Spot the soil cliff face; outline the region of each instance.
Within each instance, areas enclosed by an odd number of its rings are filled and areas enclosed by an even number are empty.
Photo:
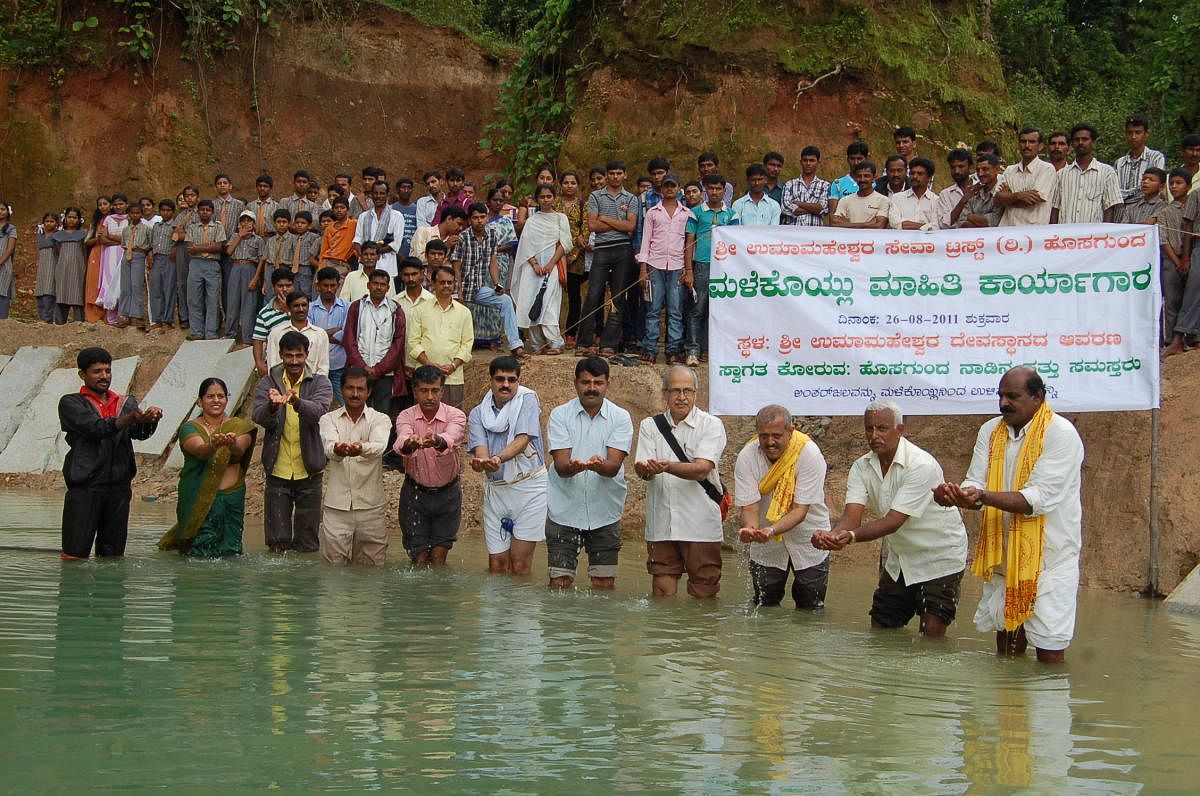
[[[264,169],[276,178],[276,196],[287,195],[292,171],[304,166],[325,185],[340,170],[355,175],[365,164],[381,165],[392,175],[420,176],[420,170],[455,162],[481,178],[493,165],[475,144],[490,118],[506,70],[500,60],[455,31],[422,25],[408,16],[382,7],[356,20],[288,23],[276,34],[249,37],[212,68],[201,70],[181,57],[179,31],[167,31],[157,63],[140,71],[111,51],[100,65],[67,74],[61,82],[51,70],[0,70],[8,92],[0,133],[0,194],[15,206],[18,223],[69,201],[90,205],[96,194],[115,190],[171,198],[183,183],[194,182],[209,196],[214,172],[228,171],[238,194],[252,194],[254,178]],[[101,23],[115,28],[120,19],[112,16]]]

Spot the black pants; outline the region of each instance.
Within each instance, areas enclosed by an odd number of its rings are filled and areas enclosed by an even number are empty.
[[[596,249],[593,255],[592,267],[588,279],[588,288],[581,314],[586,316],[603,306],[607,287],[613,298],[613,309],[608,315],[599,344],[602,349],[616,349],[621,340],[626,314],[626,295],[622,292],[630,282],[633,263],[632,253],[628,245],[621,245]],[[590,347],[593,342],[593,327],[585,322],[577,332],[577,346]]]
[[[131,486],[127,483],[86,487],[68,487],[63,508],[62,535],[62,552],[77,558],[89,558],[94,541],[96,556],[123,556],[126,547],[131,496]]]
[[[323,474],[318,473],[305,479],[289,480],[267,474],[264,495],[264,522],[265,540],[268,547],[280,546],[300,552],[316,552],[319,548],[319,526],[320,522]]]
[[[750,562],[750,569],[754,591],[754,604],[764,606],[779,605],[783,600],[789,569],[794,573],[791,593],[797,609],[813,610],[823,608],[827,588],[829,572],[829,559],[827,558],[819,564],[799,571],[795,571],[790,561],[786,571]]]

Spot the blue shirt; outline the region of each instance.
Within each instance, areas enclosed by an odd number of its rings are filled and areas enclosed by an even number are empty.
[[[852,175],[848,173],[831,183],[829,195],[829,199],[839,199],[845,196],[858,192],[859,188]]]
[[[514,460],[520,472],[527,472],[544,462],[545,455],[540,428],[540,406],[535,393],[531,393],[524,400],[513,422],[516,435],[525,434],[531,438],[526,453],[534,453],[537,460],[520,453]],[[468,451],[472,456],[476,446],[485,446],[489,455],[497,455],[508,443],[508,432],[491,432],[483,424],[484,411],[491,418],[498,414],[493,395],[490,390],[484,397],[481,403],[472,410],[468,418]],[[502,465],[500,471],[487,473],[488,480],[503,480],[506,468]]]
[[[417,227],[417,207],[416,203],[404,205],[397,202],[392,204],[392,209],[403,214],[405,219],[404,232],[402,238],[401,244],[397,250],[400,257],[409,257],[411,240]]]
[[[612,479],[590,471],[581,472],[569,478],[560,477],[552,463],[548,467],[548,509],[550,518],[556,523],[572,528],[591,530],[617,522],[622,515],[627,493],[623,466]],[[550,451],[569,450],[571,460],[585,461],[595,456],[607,459],[609,447],[627,453],[631,451],[633,427],[629,412],[605,399],[594,419],[590,417],[577,398],[552,410],[547,425],[547,443]]]
[[[764,225],[778,225],[781,212],[780,204],[764,193],[763,197],[756,203],[748,193],[734,202],[733,209],[741,225],[753,226]]]
[[[732,209],[724,206],[719,210],[714,211],[705,202],[691,209],[694,217],[688,220],[685,229],[685,234],[695,234],[695,247],[693,257],[693,262],[711,263],[712,247],[712,237],[711,233],[714,226],[723,226],[740,225],[739,220]]]
[[[335,297],[333,307],[327,309],[319,297],[310,302],[308,320],[312,325],[326,330],[333,329],[344,329],[347,317],[348,309],[348,303],[339,297]],[[330,341],[329,350],[329,366],[331,371],[344,369],[346,362],[346,352],[342,344],[342,332],[338,331]]]

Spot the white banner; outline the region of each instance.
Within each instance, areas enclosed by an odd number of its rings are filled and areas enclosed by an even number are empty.
[[[999,377],[1012,366],[1028,363],[1044,377],[1048,398],[1057,411],[1143,410],[1159,406],[1159,240],[1156,226],[1092,224],[925,232],[780,226],[720,227],[715,231],[709,284],[710,412],[729,415],[752,415],[765,404],[776,403],[805,415],[859,415],[870,399],[895,400],[906,414],[996,414]]]

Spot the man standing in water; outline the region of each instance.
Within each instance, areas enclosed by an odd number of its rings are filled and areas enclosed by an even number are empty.
[[[647,569],[652,578],[653,596],[675,596],[680,576],[688,572],[687,592],[695,598],[715,597],[719,590],[721,573],[722,516],[719,503],[723,496],[716,467],[727,441],[722,421],[696,407],[698,377],[691,368],[674,364],[664,374],[663,397],[667,412],[645,419],[640,423],[635,458],[635,473],[646,482],[645,527],[647,546]]]
[[[307,365],[309,339],[302,333],[292,330],[283,335],[279,342],[280,364],[276,365],[260,380],[253,398],[253,420],[266,430],[261,453],[265,477],[264,500],[264,530],[266,543],[271,552],[282,553],[290,549],[299,552],[316,552],[319,548],[318,526],[320,521],[323,472],[327,461],[319,426],[321,417],[327,413],[332,399],[332,388],[327,376],[315,374]]]
[[[529,575],[536,542],[545,540],[547,501],[547,481],[544,449],[540,427],[540,408],[537,394],[520,384],[521,364],[512,356],[498,356],[489,363],[490,390],[468,417],[468,447],[472,454],[469,464],[474,472],[485,473],[483,520],[490,572]]]
[[[905,626],[918,613],[921,633],[929,638],[942,638],[955,617],[966,558],[967,536],[958,509],[934,504],[932,490],[944,481],[942,468],[932,456],[904,438],[904,420],[900,408],[891,401],[874,401],[867,406],[864,416],[866,439],[871,451],[855,461],[848,474],[845,513],[831,532],[815,534],[812,545],[825,550],[840,550],[849,544],[887,537],[886,557],[873,598],[870,613],[873,628],[897,628]],[[863,523],[865,509],[878,519]]]
[[[404,546],[414,564],[442,566],[457,536],[461,522],[462,496],[459,449],[465,437],[467,418],[462,411],[442,401],[445,372],[431,365],[421,365],[412,374],[412,394],[416,404],[398,413],[394,452],[401,456],[405,475],[399,498],[399,519]]]
[[[999,383],[1000,416],[985,423],[979,431],[967,476],[961,485],[942,483],[932,491],[939,505],[983,511],[981,530],[971,570],[986,580],[974,623],[981,632],[995,631],[998,655],[1023,655],[1029,642],[1034,645],[1039,662],[1062,663],[1074,631],[1081,539],[1080,471],[1085,451],[1075,426],[1049,408],[1042,379],[1032,368],[1021,366],[1008,370]]]
[[[574,581],[580,546],[588,553],[588,574],[593,588],[610,589],[614,587],[621,539],[621,518],[627,494],[623,463],[632,445],[633,427],[629,412],[606,399],[610,371],[608,363],[600,357],[588,357],[578,361],[575,370],[575,387],[578,397],[552,410],[547,427],[547,437],[552,465],[549,469],[548,510],[546,529],[549,581],[550,588],[569,589]]]
[[[735,464],[735,503],[741,507],[740,540],[751,543],[749,565],[756,605],[776,606],[783,600],[789,569],[793,572],[792,596],[797,609],[815,610],[823,607],[829,576],[829,555],[827,549],[818,549],[811,540],[829,529],[829,514],[824,497],[826,463],[816,443],[794,427],[791,415],[784,406],[768,405],[759,411],[756,418],[757,439],[750,442],[740,451]]]
[[[153,436],[163,411],[155,406],[140,411],[136,398],[111,391],[112,357],[104,348],[85,348],[77,355],[77,365],[83,384],[78,393],[63,396],[59,403],[60,425],[70,449],[64,462],[63,473],[67,488],[63,510],[61,557],[64,561],[89,558],[94,541],[96,556],[123,556],[126,544],[132,480],[137,471],[131,439],[145,440]]]
[[[382,457],[386,450],[391,429],[390,417],[366,405],[369,394],[368,375],[362,368],[348,368],[342,386],[344,405],[322,416],[319,421],[320,436],[328,463],[329,478],[325,494],[320,533],[320,547],[323,560],[333,565],[364,564],[382,566],[386,560],[388,541],[386,514],[387,499],[382,479]]]

